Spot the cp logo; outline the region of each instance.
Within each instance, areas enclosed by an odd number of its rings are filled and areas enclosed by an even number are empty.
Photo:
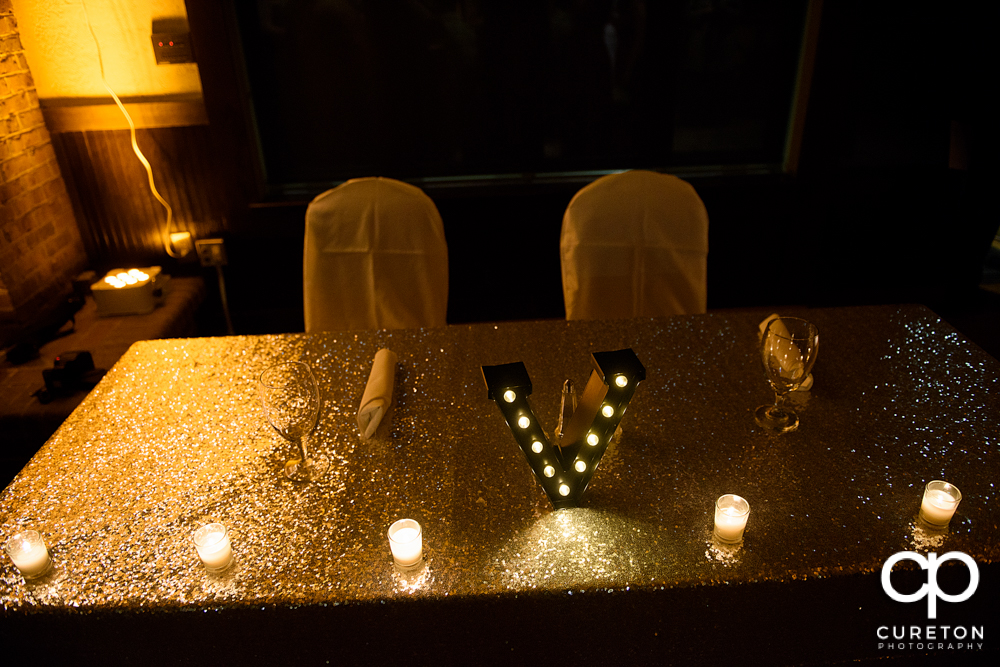
[[[916,601],[926,596],[928,600],[928,619],[936,619],[936,602],[938,597],[948,602],[963,602],[975,594],[979,581],[979,572],[975,561],[965,553],[955,551],[946,553],[938,560],[936,553],[929,553],[927,558],[917,552],[906,551],[895,554],[886,561],[882,569],[881,580],[883,589],[894,601],[907,603]],[[900,594],[893,587],[889,576],[894,565],[901,560],[911,560],[919,564],[921,569],[929,571],[928,583],[923,584],[921,588],[912,594]],[[956,595],[947,594],[938,587],[936,576],[939,564],[949,560],[959,560],[966,565],[970,573],[970,581],[966,590]]]

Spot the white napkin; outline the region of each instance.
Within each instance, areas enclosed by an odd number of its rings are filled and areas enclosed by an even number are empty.
[[[384,416],[392,403],[395,369],[397,361],[397,355],[388,349],[384,348],[376,352],[371,372],[361,402],[357,416],[358,425],[364,439],[371,438],[374,434]]]
[[[762,337],[769,323],[773,320],[780,317],[777,313],[772,313],[759,324],[759,336]],[[812,388],[814,381],[811,372],[806,378],[794,391],[808,391]],[[798,359],[789,359],[788,366],[793,366],[797,364],[801,367],[802,361],[800,355]],[[776,332],[780,335],[790,336],[787,330],[780,331]],[[793,370],[784,363],[781,365],[788,370]],[[782,325],[781,329],[785,329]],[[798,354],[796,349],[796,355]]]

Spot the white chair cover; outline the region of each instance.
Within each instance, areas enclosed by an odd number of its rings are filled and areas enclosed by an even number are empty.
[[[448,256],[442,220],[432,200],[417,187],[387,178],[362,178],[351,180],[316,197],[307,208],[304,250],[304,311],[306,332],[388,328],[411,328],[445,326],[448,286]]]
[[[602,177],[580,190],[571,201],[564,215],[560,245],[563,288],[567,319],[594,319],[705,313],[707,301],[708,216],[703,203],[691,185],[675,176],[636,170]]]

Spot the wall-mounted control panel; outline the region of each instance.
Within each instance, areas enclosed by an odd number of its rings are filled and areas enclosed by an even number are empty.
[[[156,64],[194,63],[195,59],[186,18],[168,18],[166,19],[154,19],[152,23],[152,33],[151,37]]]

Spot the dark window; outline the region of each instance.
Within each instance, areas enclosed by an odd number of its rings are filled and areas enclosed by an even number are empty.
[[[630,168],[672,169],[718,165],[781,165],[803,33],[806,1],[743,2],[739,0],[262,0],[237,5],[254,106],[269,184],[278,188],[315,186],[316,190],[354,176],[380,175],[412,180],[597,171]]]

